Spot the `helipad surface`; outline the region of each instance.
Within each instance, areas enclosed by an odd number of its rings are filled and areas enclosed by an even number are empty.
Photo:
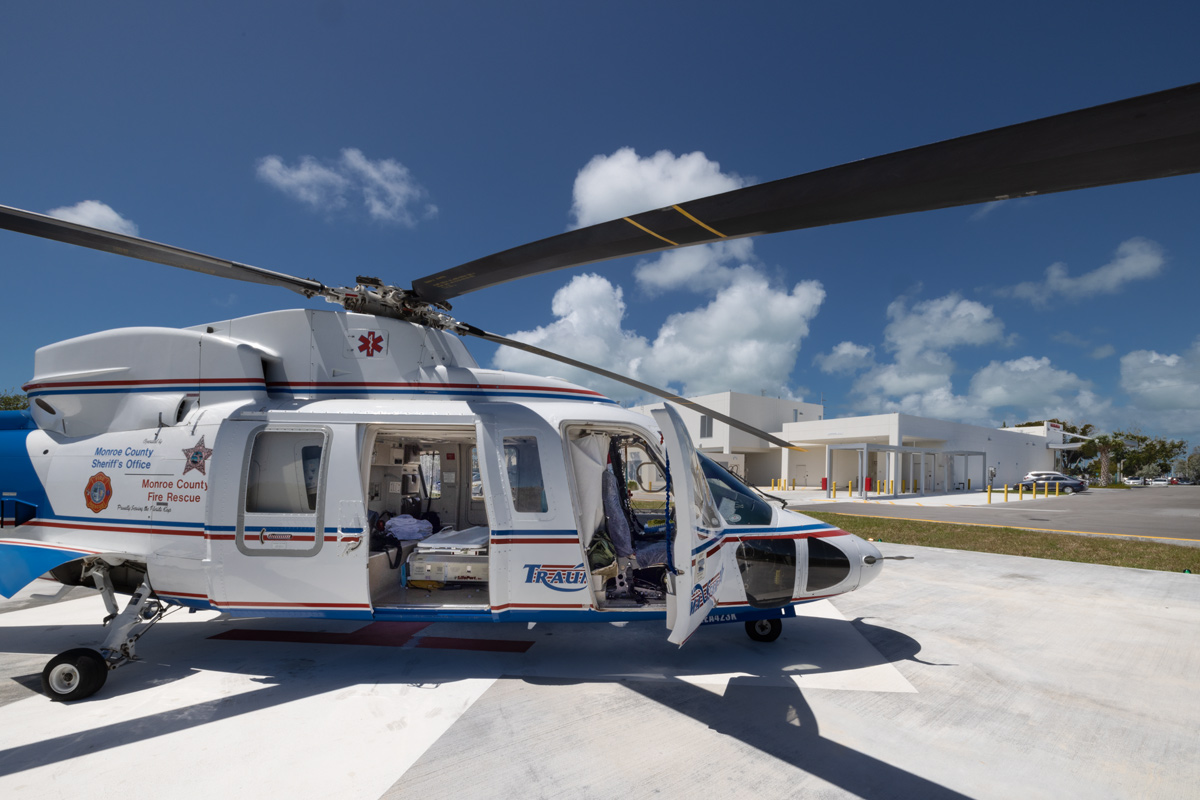
[[[142,662],[114,672],[99,696],[71,705],[52,703],[37,693],[38,673],[52,654],[99,641],[102,606],[95,596],[42,607],[0,606],[0,699],[0,797],[66,798],[94,792],[187,798],[222,796],[395,798],[711,796],[748,797],[1192,797],[1200,780],[1200,706],[1194,688],[1200,673],[1200,577],[883,544],[884,555],[912,558],[888,562],[884,575],[861,592],[810,605],[773,645],[754,644],[737,624],[703,628],[683,650],[670,646],[660,625],[376,625],[293,620],[216,620],[212,614],[175,614],[141,640]]]

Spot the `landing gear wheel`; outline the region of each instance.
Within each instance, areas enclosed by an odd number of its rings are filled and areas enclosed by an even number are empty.
[[[93,649],[79,648],[67,651],[56,656],[47,664],[42,673],[41,680],[44,693],[53,701],[72,701],[86,698],[98,691],[105,683],[109,667],[101,654]]]
[[[771,642],[776,640],[780,635],[782,631],[782,622],[778,619],[765,619],[745,622],[745,629],[748,636],[755,641],[764,642]]]

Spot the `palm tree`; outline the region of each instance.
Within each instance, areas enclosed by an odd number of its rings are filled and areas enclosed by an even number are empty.
[[[1112,482],[1112,478],[1110,468],[1110,462],[1113,449],[1118,445],[1118,441],[1114,439],[1111,435],[1106,434],[1093,438],[1092,443],[1100,460],[1100,486],[1106,486]]]

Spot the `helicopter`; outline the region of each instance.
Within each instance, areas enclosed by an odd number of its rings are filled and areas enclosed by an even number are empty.
[[[283,310],[177,329],[134,327],[102,331],[39,348],[25,411],[0,412],[0,593],[9,598],[40,576],[101,591],[108,631],[99,647],[69,649],[48,661],[41,687],[53,701],[78,701],[101,690],[109,672],[135,659],[137,643],[164,614],[187,608],[243,616],[434,622],[608,622],[665,620],[669,642],[682,646],[702,625],[741,622],[755,641],[774,641],[799,604],[859,589],[879,576],[884,558],[870,541],[775,504],[695,449],[675,405],[691,408],[781,447],[798,445],[657,387],[459,321],[450,314],[454,297],[547,271],[723,240],[1200,171],[1200,84],[1191,84],[688,201],[552,236],[415,280],[408,289],[361,275],[353,286],[336,286],[0,205],[0,228],[220,277],[280,287],[342,306],[343,311]],[[649,417],[623,408],[598,392],[557,379],[480,368],[462,341],[468,337],[517,348],[637,387],[669,402]]]

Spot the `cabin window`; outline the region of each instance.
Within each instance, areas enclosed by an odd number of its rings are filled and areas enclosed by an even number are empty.
[[[324,435],[319,433],[266,431],[259,434],[254,442],[247,479],[246,511],[254,513],[295,513],[310,514],[316,511],[324,443]]]
[[[532,436],[504,437],[505,465],[514,509],[518,512],[542,513],[548,510],[536,438]]]
[[[840,583],[848,577],[850,572],[849,559],[841,549],[821,538],[808,538],[808,569],[807,590],[811,592],[828,588]]]
[[[477,447],[473,446],[470,449],[471,475],[471,486],[470,495],[472,500],[483,500],[483,489],[479,465],[478,452]]]
[[[442,477],[441,454],[437,451],[422,451],[419,458],[421,474],[428,498],[439,499],[442,495]]]
[[[713,435],[713,418],[708,415],[702,415],[700,419],[700,438],[711,438]]]
[[[791,602],[795,581],[796,567],[796,549],[795,540],[785,539],[760,539],[743,541],[738,547],[736,555],[748,602],[755,608],[779,608]]]

